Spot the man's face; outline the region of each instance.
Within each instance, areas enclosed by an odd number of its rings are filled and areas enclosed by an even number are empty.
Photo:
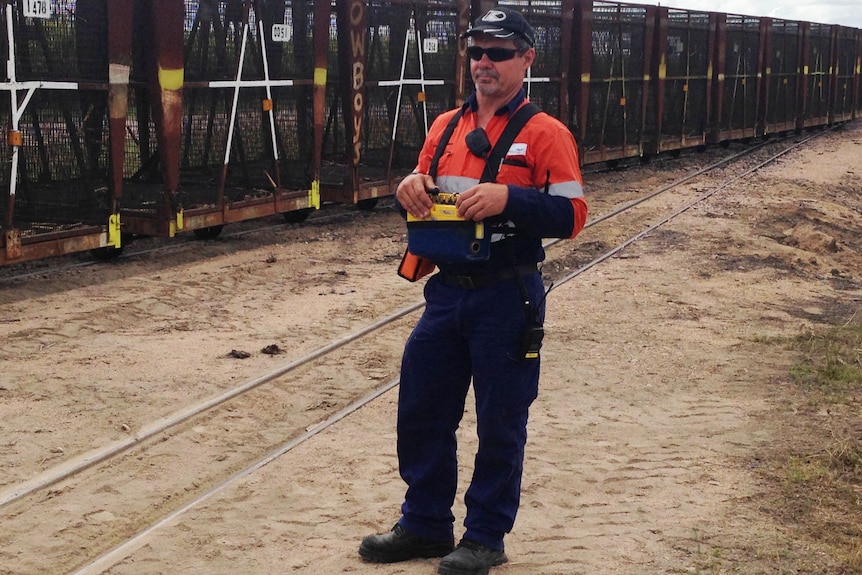
[[[521,87],[527,70],[533,62],[535,57],[535,50],[531,48],[523,54],[518,54],[512,41],[497,38],[484,34],[478,34],[472,38],[471,48],[492,49],[491,54],[485,53],[477,60],[470,56],[470,70],[477,92],[487,97],[504,96]],[[506,56],[514,54],[512,58],[494,62],[490,56],[499,57],[505,53],[493,54],[494,48],[500,48],[507,51]],[[471,51],[478,52],[478,50],[468,48],[468,56]]]

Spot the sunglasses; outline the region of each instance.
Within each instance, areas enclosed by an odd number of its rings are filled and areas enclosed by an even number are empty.
[[[478,61],[482,59],[483,55],[487,55],[490,60],[494,62],[500,62],[510,60],[514,58],[518,52],[518,50],[499,47],[484,48],[477,46],[469,46],[467,49],[467,55],[472,60]]]

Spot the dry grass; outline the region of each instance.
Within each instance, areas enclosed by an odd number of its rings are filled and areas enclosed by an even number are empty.
[[[862,575],[862,321],[854,314],[848,322],[807,332],[791,340],[766,338],[758,340],[759,344],[789,347],[799,359],[779,385],[773,387],[774,410],[764,416],[764,425],[773,428],[772,440],[749,459],[739,462],[757,475],[758,493],[737,500],[735,521],[747,528],[739,532],[729,531],[720,536],[696,535],[697,547],[690,550],[696,558],[694,566],[673,573],[765,575]]]
[[[862,573],[862,419],[859,414],[862,403],[862,324],[854,317],[842,325],[804,334],[791,343],[793,349],[801,353],[802,359],[790,372],[795,389],[791,396],[793,418],[785,423],[788,430],[785,443],[764,457],[764,465],[761,470],[770,488],[771,505],[764,507],[780,524],[788,529],[797,549],[815,550],[814,554],[826,557],[817,568],[792,572],[843,574]]]

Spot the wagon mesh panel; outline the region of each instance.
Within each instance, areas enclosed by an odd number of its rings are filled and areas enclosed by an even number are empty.
[[[24,17],[20,10],[20,2],[14,2],[15,54],[18,81],[107,81],[107,3],[103,0],[54,0],[52,10],[53,14],[50,20]]]
[[[852,117],[853,109],[853,90],[856,44],[855,30],[844,27],[838,27],[837,64],[834,100],[833,117],[834,121],[848,120]]]
[[[759,19],[745,16],[727,15],[727,32],[726,61],[721,128],[733,130],[754,130],[757,120],[757,88],[759,72],[758,64],[759,42]]]
[[[644,7],[598,2],[593,4],[592,57],[590,79],[590,113],[587,124],[586,137],[589,148],[622,149],[640,142],[642,126],[642,112],[646,11]]]
[[[774,125],[794,125],[796,118],[796,103],[798,90],[799,46],[799,24],[793,21],[774,20],[772,26],[772,41],[770,54],[767,55],[767,63],[770,68],[769,83],[769,99],[767,103],[767,132]]]
[[[544,111],[572,125],[572,119],[560,118],[560,107],[559,96],[561,92],[561,83],[562,73],[559,53],[562,42],[562,24],[560,4],[540,3],[520,7],[516,2],[512,7],[521,10],[534,29],[535,35],[536,60],[530,71],[530,77],[543,80],[539,82],[529,82],[528,87],[530,99]]]
[[[665,97],[662,119],[662,136],[677,138],[701,138],[706,128],[703,120],[706,116],[711,58],[708,53],[710,25],[709,14],[670,9],[668,15],[668,34],[666,60]]]
[[[83,122],[87,102],[78,103],[72,92],[42,90],[34,96],[21,123],[23,143],[19,150],[19,165],[14,220],[28,222],[77,223],[103,223],[110,209],[103,143],[107,141],[106,125],[89,123],[85,131]],[[4,141],[1,153],[8,158],[9,148]],[[8,185],[5,169],[3,185]]]
[[[807,73],[806,77],[807,85],[807,99],[805,103],[806,119],[810,122],[818,123],[827,121],[829,109],[830,92],[830,83],[828,79],[828,74],[830,66],[831,48],[831,26],[815,23],[811,23],[810,28],[809,43],[807,55]]]
[[[244,13],[240,3],[186,0],[185,51],[187,55],[181,161],[182,195],[186,206],[211,205],[217,201],[219,183],[225,163],[232,117],[234,117],[225,180],[226,199],[236,201],[273,190],[273,183],[296,190],[310,187],[313,138],[307,137],[313,130],[311,99],[313,9],[312,2],[270,1],[262,5],[261,13]],[[270,87],[277,148],[273,150],[270,114],[262,106],[268,95],[264,87],[241,87],[237,96],[235,87],[215,88],[209,82],[236,81],[242,55],[241,81],[266,80],[277,80],[292,80],[296,85]],[[283,27],[278,37],[288,41],[277,41],[272,25]]]
[[[13,220],[15,226],[25,230],[51,231],[72,225],[104,223],[111,210],[107,176],[107,146],[108,136],[106,115],[107,93],[107,9],[102,1],[78,0],[77,10],[71,10],[75,2],[59,0],[53,4],[53,17],[49,20],[22,17],[19,3],[13,4],[13,25],[15,29],[15,71],[17,81],[87,83],[87,89],[37,88],[18,124],[22,139],[20,147]],[[0,141],[0,155],[8,161],[13,149],[3,137]],[[0,185],[5,191],[10,188],[10,170],[0,171]],[[3,106],[3,126],[11,127],[11,113],[8,106]],[[8,204],[0,201],[0,217],[7,218]],[[23,101],[23,92],[19,92],[18,101]]]

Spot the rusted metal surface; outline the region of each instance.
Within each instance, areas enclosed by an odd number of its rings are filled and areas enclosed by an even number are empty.
[[[110,153],[110,189],[112,198],[116,199],[122,196],[123,181],[125,173],[125,145],[126,123],[128,115],[129,84],[132,61],[132,23],[134,7],[134,0],[114,0],[108,4],[108,106]]]
[[[150,89],[153,95],[156,125],[156,134],[159,145],[162,181],[166,191],[166,202],[171,202],[179,187],[183,108],[182,93],[184,78],[183,26],[184,18],[183,4],[174,0],[148,0],[151,4],[151,48]]]
[[[862,30],[856,29],[856,54],[854,70],[854,99],[855,103],[854,110],[854,119],[862,118]]]
[[[312,170],[312,181],[319,187],[321,176],[321,168],[324,133],[326,117],[326,95],[329,60],[329,25],[331,10],[329,0],[314,0],[314,12],[313,57],[314,63],[313,82],[313,112],[314,140]]]
[[[854,69],[854,99],[855,103],[854,110],[854,119],[862,118],[862,30],[856,29],[856,55]]]
[[[466,55],[467,40],[460,37],[471,26],[470,0],[456,0],[457,11],[456,32],[458,39],[458,48],[455,66],[455,106],[459,107],[464,104],[467,97],[469,71],[467,53]]]
[[[25,238],[21,236],[20,230],[7,230],[4,234],[4,249],[0,250],[0,266],[58,256],[73,253],[107,247],[107,233],[102,227],[92,226],[68,231],[43,233]]]
[[[344,109],[346,136],[345,141],[347,145],[345,152],[348,176],[346,184],[355,199],[360,186],[359,167],[362,151],[363,113],[365,109],[365,89],[367,30],[366,9],[368,4],[363,0],[346,0],[337,3],[338,32],[341,86]]]

